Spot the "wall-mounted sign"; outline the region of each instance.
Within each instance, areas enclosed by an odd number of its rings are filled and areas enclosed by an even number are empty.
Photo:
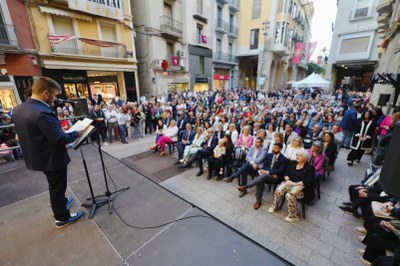
[[[99,16],[106,17],[113,19],[119,20],[123,20],[123,12],[121,0],[68,0],[68,5],[70,9],[77,10],[83,12],[88,13]]]
[[[208,83],[208,78],[207,77],[204,77],[200,78],[195,78],[195,83]]]
[[[229,80],[230,79],[229,75],[214,75],[214,80]]]
[[[201,35],[201,40],[202,44],[207,44],[207,36],[205,35]]]
[[[180,58],[177,56],[173,56],[172,59],[172,65],[175,66],[179,66],[180,64]]]

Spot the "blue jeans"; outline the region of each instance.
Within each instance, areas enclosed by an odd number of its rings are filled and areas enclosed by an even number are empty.
[[[125,124],[123,125],[119,125],[119,126],[121,133],[121,142],[124,143],[126,142],[126,126]]]
[[[349,148],[350,146],[351,141],[353,134],[353,132],[348,130],[343,130],[343,134],[344,138],[343,137],[343,142],[342,142],[344,147]]]

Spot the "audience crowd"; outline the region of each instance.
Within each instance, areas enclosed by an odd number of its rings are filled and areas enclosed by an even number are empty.
[[[297,201],[304,203],[313,201],[316,190],[319,198],[319,182],[328,173],[334,171],[336,158],[340,149],[346,149],[348,166],[359,163],[365,153],[374,154],[373,162],[360,183],[349,186],[349,198],[340,208],[364,222],[356,231],[366,235],[359,238],[366,246],[360,253],[362,261],[367,265],[388,265],[397,259],[400,234],[400,197],[387,195],[378,181],[380,172],[395,123],[400,119],[399,111],[385,117],[381,109],[369,103],[370,95],[359,92],[349,92],[340,89],[333,95],[319,93],[307,94],[305,90],[285,90],[266,93],[251,89],[235,89],[237,90],[199,93],[187,92],[140,98],[140,102],[126,102],[121,98],[116,98],[106,103],[99,94],[87,100],[90,116],[99,132],[98,136],[103,146],[116,141],[124,144],[142,140],[146,134],[154,134],[154,145],[149,148],[155,152],[160,151],[160,156],[167,156],[170,150],[177,149],[176,167],[198,167],[197,176],[202,176],[206,170],[207,179],[223,180],[229,183],[238,178],[239,197],[246,195],[249,188],[256,187],[256,200],[253,206],[255,210],[260,208],[265,187],[273,191],[273,200],[267,211],[272,214],[281,208],[283,200],[287,201],[288,214],[284,220],[291,222],[298,220]],[[0,132],[0,162],[22,158],[18,149],[7,149],[19,145],[12,127],[1,127]],[[74,124],[74,109],[69,103],[56,109],[63,130],[67,130]],[[1,123],[7,125],[12,123],[12,112],[2,114]],[[394,251],[394,257],[387,256],[387,251]]]

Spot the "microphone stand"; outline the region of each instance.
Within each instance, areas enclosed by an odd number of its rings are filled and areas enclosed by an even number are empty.
[[[99,153],[102,166],[103,173],[105,182],[106,190],[104,195],[95,196],[91,198],[86,199],[88,200],[92,200],[92,204],[86,204],[81,206],[87,207],[91,207],[96,206],[94,208],[102,206],[106,204],[108,204],[109,215],[113,213],[114,203],[115,198],[119,192],[121,192],[125,191],[129,189],[129,187],[125,187],[112,192],[110,191],[107,177],[106,173],[106,169],[103,157],[102,148],[101,150],[100,134],[96,127],[97,137],[98,151]],[[106,198],[102,200],[98,202],[95,200],[99,198]],[[91,219],[94,217],[92,216],[89,218]]]

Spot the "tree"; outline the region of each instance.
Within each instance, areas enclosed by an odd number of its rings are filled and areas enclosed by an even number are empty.
[[[308,76],[313,73],[320,74],[325,70],[322,67],[315,63],[311,62],[310,62],[308,63],[307,64],[307,76]]]

